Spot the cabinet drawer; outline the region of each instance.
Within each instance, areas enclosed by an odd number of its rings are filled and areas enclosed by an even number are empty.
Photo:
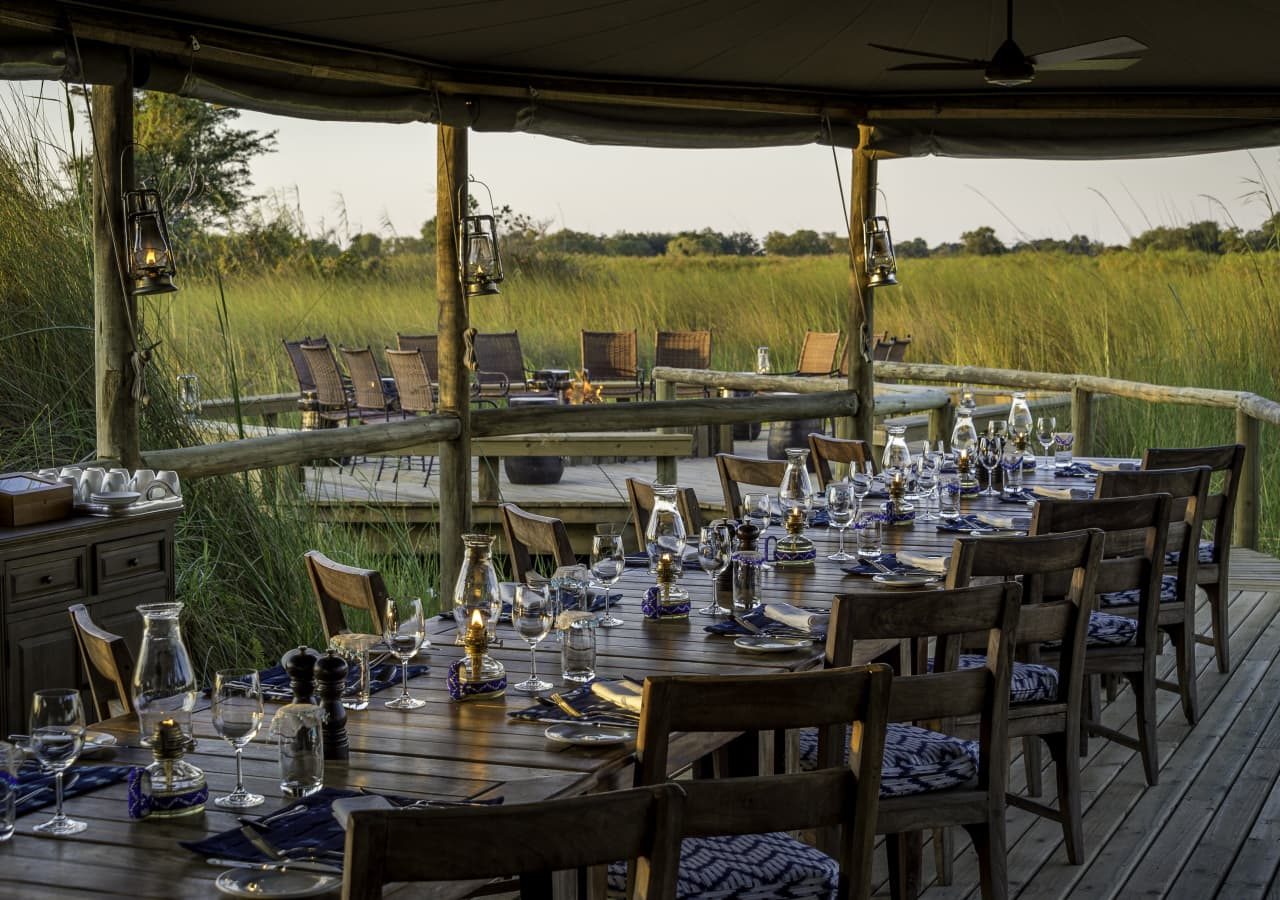
[[[81,547],[32,556],[9,562],[6,568],[6,579],[8,583],[9,608],[11,612],[35,606],[53,599],[84,596],[88,593],[86,574],[86,551]]]
[[[164,532],[154,532],[124,539],[98,544],[95,549],[97,586],[99,593],[122,581],[144,575],[149,575],[166,571],[166,537]]]

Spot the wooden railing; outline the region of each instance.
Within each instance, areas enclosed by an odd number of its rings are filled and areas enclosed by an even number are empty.
[[[1261,482],[1260,422],[1280,427],[1280,403],[1249,392],[1203,388],[1161,385],[1081,374],[1064,374],[966,366],[876,361],[873,366],[877,375],[921,381],[992,385],[1070,391],[1072,398],[1072,426],[1078,455],[1086,456],[1092,453],[1093,408],[1096,395],[1108,395],[1153,402],[1235,410],[1236,417],[1236,441],[1246,447],[1245,461],[1237,496],[1233,539],[1238,545],[1257,548],[1260,515],[1259,494]]]

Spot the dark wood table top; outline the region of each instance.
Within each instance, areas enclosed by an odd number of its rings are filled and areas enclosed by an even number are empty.
[[[582,748],[555,744],[544,738],[545,725],[511,721],[506,713],[531,705],[527,696],[510,692],[504,697],[459,703],[449,701],[444,682],[448,663],[462,655],[453,642],[453,622],[433,619],[428,629],[433,645],[422,653],[432,669],[410,683],[412,693],[428,702],[421,710],[402,712],[382,708],[394,689],[375,696],[369,710],[349,713],[350,761],[326,764],[325,784],[418,796],[460,799],[502,795],[506,802],[521,802],[630,785],[632,747]],[[126,816],[126,787],[118,784],[66,801],[67,814],[89,821],[89,830],[68,839],[37,838],[30,829],[51,814],[45,809],[19,819],[15,838],[0,846],[0,896],[82,897],[86,891],[102,896],[174,898],[214,896],[213,881],[219,870],[176,844],[238,826],[234,815],[210,805],[203,815],[174,820],[132,822]],[[654,623],[642,619],[639,599],[651,580],[645,568],[628,568],[616,586],[625,595],[617,611],[625,625],[598,631],[598,674],[609,677],[667,674],[748,674],[803,669],[820,663],[821,647],[777,655],[755,655],[735,649],[731,639],[704,631],[710,620],[695,613],[686,621]],[[835,534],[819,527],[808,532],[820,549],[814,570],[766,574],[764,599],[823,607],[835,593],[878,587],[869,578],[847,575],[825,556],[834,550]],[[199,747],[190,759],[207,773],[212,797],[228,793],[235,783],[231,748],[214,733],[206,710],[194,718]],[[265,813],[282,806],[276,748],[262,733],[244,752],[247,787],[269,798],[256,812]],[[938,532],[931,522],[886,529],[885,548],[948,552],[956,535]],[[506,645],[491,652],[505,664],[512,684],[527,676],[530,654],[527,645],[504,626],[499,631]],[[115,764],[146,764],[150,752],[135,748],[138,734],[130,719],[119,719],[93,727],[116,734],[124,746],[111,761]],[[708,601],[711,579],[698,570],[687,571],[682,583],[691,593],[695,610]],[[558,646],[549,639],[539,649],[539,675],[558,683]],[[672,764],[685,764],[713,747],[700,741],[673,742]],[[989,498],[965,498],[961,511],[990,510],[1010,514],[1026,508]],[[1027,482],[1078,487],[1084,482],[1027,471]],[[858,661],[870,661],[886,649],[882,642],[868,642]],[[432,896],[458,896],[460,891],[443,888]]]

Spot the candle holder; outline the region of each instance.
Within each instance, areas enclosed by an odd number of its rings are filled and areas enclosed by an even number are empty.
[[[789,510],[785,523],[787,534],[777,542],[774,552],[775,565],[782,568],[794,568],[813,567],[816,559],[816,548],[813,542],[803,534],[805,522],[805,511],[796,505]]]
[[[967,450],[962,450],[957,457],[957,471],[959,478],[959,495],[964,496],[976,496],[980,490],[976,476],[974,464],[975,460]]]
[[[505,693],[507,682],[504,665],[488,654],[489,640],[486,620],[480,609],[474,609],[462,640],[466,656],[451,664],[446,681],[451,698],[458,701],[487,697],[497,697]]]
[[[691,605],[689,593],[678,586],[678,574],[673,560],[670,554],[663,554],[657,561],[655,575],[657,583],[647,589],[642,605],[642,613],[646,619],[654,621],[688,619]]]
[[[889,483],[888,487],[889,499],[882,507],[885,523],[890,526],[910,525],[915,522],[916,514],[914,505],[906,500],[906,483],[899,471]]]
[[[170,718],[160,722],[152,736],[151,747],[155,760],[144,768],[136,767],[130,770],[128,781],[128,814],[130,818],[171,818],[200,813],[204,810],[208,795],[206,779],[202,770],[185,761],[184,756],[187,745],[187,739],[178,723]]]

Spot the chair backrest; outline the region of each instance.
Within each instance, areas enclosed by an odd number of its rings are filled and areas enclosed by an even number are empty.
[[[947,578],[947,588],[966,587],[976,578],[1022,578],[1023,595],[1016,642],[1025,647],[1034,663],[1038,645],[1048,641],[1060,641],[1058,701],[1066,703],[1069,715],[1079,715],[1083,693],[1083,665],[1089,617],[1097,591],[1095,585],[1105,541],[1103,533],[1095,528],[1055,534],[1020,537],[963,537],[955,541]]]
[[[1202,515],[1202,523],[1212,523],[1213,562],[1221,565],[1229,556],[1234,520],[1234,514],[1246,449],[1242,444],[1193,448],[1150,448],[1143,454],[1142,469],[1147,470],[1206,466],[1214,473],[1223,473],[1219,489],[1214,489],[1212,476]]]
[[[384,352],[391,375],[395,381],[400,407],[405,412],[430,412],[434,410],[433,389],[425,354],[422,350],[395,350],[388,347]]]
[[[672,783],[642,788],[524,804],[445,809],[354,810],[347,825],[342,897],[346,900],[382,898],[385,883],[487,879],[507,875],[521,876],[521,898],[552,898],[550,873],[623,860],[637,861],[629,867],[636,877],[629,898],[675,898],[685,806],[684,790]]]
[[[903,361],[906,353],[912,341],[912,337],[909,335],[905,338],[900,338],[894,337],[891,341],[886,361],[895,362]]]
[[[473,343],[477,367],[475,374],[476,382],[483,387],[498,387],[504,377],[508,386],[523,386],[527,383],[524,362],[518,331],[497,333],[476,333]]]
[[[420,335],[406,335],[397,333],[397,346],[399,350],[418,350],[422,352],[425,364],[433,384],[438,384],[439,380],[438,357],[438,336],[434,334]]]
[[[309,550],[304,555],[306,568],[318,605],[321,622],[326,638],[349,631],[342,608],[344,606],[367,611],[371,615],[373,633],[381,634],[383,630],[383,608],[389,595],[381,574],[375,570],[338,564],[317,550]]]
[[[809,828],[842,828],[840,853],[842,898],[870,896],[870,871],[892,674],[886,665],[779,674],[736,676],[667,676],[646,678],[636,750],[635,783],[643,785],[661,783],[669,776],[669,737],[674,733],[743,732],[750,734],[818,726],[820,746],[839,743],[823,755],[833,763],[816,771],[681,782],[686,792],[684,834],[691,836],[753,834]],[[841,763],[846,727],[853,724],[848,765]]]
[[[895,345],[895,340],[891,338],[886,340],[882,339],[877,339],[873,352],[873,360],[885,361],[889,360],[892,351]],[[847,354],[844,361],[847,367]]]
[[[305,343],[317,346],[328,346],[328,339],[324,335],[317,338],[306,337],[300,340],[291,341],[286,339],[282,341],[296,375],[299,386],[299,392],[316,390],[315,380],[306,357],[301,348]]]
[[[825,376],[836,370],[838,359],[840,332],[822,332],[806,331],[796,369],[796,375]]]
[[[528,573],[534,570],[533,556],[546,555],[551,557],[557,567],[577,564],[563,521],[557,518],[542,516],[524,511],[514,504],[500,504],[503,528],[512,565],[514,581],[524,582]]]
[[[340,351],[350,377],[356,405],[368,409],[380,410],[386,408],[386,398],[383,389],[381,374],[370,347],[350,348],[340,346]]]
[[[743,457],[721,453],[716,455],[716,464],[722,488],[727,517],[736,518],[741,514],[742,499],[740,485],[744,484],[755,486],[771,488],[775,494],[781,482],[787,464],[780,460],[767,460]]]
[[[131,693],[131,684],[134,668],[134,657],[126,645],[123,637],[101,629],[93,621],[85,604],[73,604],[68,610],[84,669],[88,677],[96,718],[100,721],[134,712]]]
[[[627,477],[626,482],[631,515],[639,551],[645,549],[645,533],[654,502],[653,482]],[[691,541],[696,541],[703,524],[699,504],[694,489],[687,487],[677,487],[677,506],[685,525],[686,531]]]
[[[317,401],[323,406],[344,410],[349,404],[344,385],[330,346],[327,342],[323,344],[303,344],[300,348],[311,372],[315,388]]]
[[[830,462],[849,464],[854,469],[861,471],[865,463],[871,461],[872,453],[867,441],[830,437],[820,433],[809,433],[808,440],[811,457],[819,488],[824,490],[833,477]]]
[[[1094,587],[1099,594],[1138,589],[1138,646],[1156,646],[1162,575],[1172,499],[1169,494],[1150,494],[1126,497],[1086,500],[1042,500],[1037,502],[1033,513],[1031,534],[1039,535],[1097,528],[1104,533],[1103,558],[1099,564]]]
[[[638,367],[636,332],[598,332],[582,330],[581,335],[581,352],[582,366],[592,381],[619,380],[633,380],[637,377]]]
[[[711,331],[682,331],[670,332],[658,331],[656,335],[654,365],[694,369],[706,369],[710,367],[711,357]]]

